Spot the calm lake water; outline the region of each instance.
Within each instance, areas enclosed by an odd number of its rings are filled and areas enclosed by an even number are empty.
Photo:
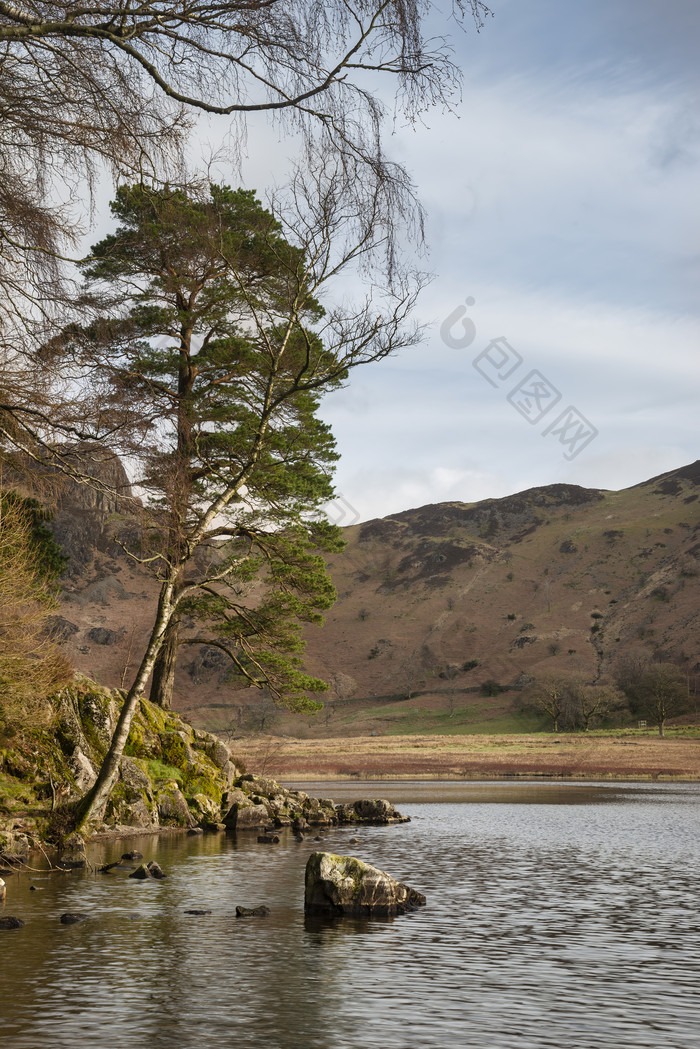
[[[8,896],[4,911],[28,922],[20,931],[0,931],[0,1028],[3,1044],[18,1049],[66,1049],[89,1044],[108,1049],[395,1049],[465,1047],[690,1049],[700,1035],[700,784],[356,783],[302,785],[306,792],[340,800],[384,796],[413,820],[402,826],[325,832],[322,844],[309,838],[300,845],[286,832],[278,846],[259,846],[253,836],[133,838],[90,851],[92,863],[109,862],[133,846],[160,863],[169,877],[160,883],[128,880],[127,872],[6,876]],[[303,908],[304,867],[309,853],[317,849],[357,855],[427,894],[427,908],[384,921],[305,919]],[[235,906],[264,904],[272,909],[268,918],[235,919]],[[89,920],[69,927],[58,923],[63,911],[87,912]],[[210,915],[187,916],[187,909],[210,909]]]

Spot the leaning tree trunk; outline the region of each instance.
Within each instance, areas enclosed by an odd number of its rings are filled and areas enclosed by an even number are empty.
[[[76,829],[80,830],[92,821],[101,818],[119,775],[120,762],[129,734],[132,721],[147,682],[165,639],[169,624],[176,611],[176,605],[173,595],[174,585],[171,580],[163,584],[159,600],[158,612],[147,648],[134,681],[124,701],[121,713],[108,750],[98,774],[96,782],[79,804],[77,810]]]
[[[154,663],[150,697],[150,701],[167,710],[171,709],[174,688],[176,665],[179,643],[180,615],[174,613],[167,627],[162,645]]]

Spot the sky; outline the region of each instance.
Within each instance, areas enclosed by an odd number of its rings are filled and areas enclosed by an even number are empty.
[[[353,373],[347,388],[327,398],[322,414],[333,426],[341,456],[336,476],[338,497],[328,512],[340,525],[450,499],[471,502],[557,482],[612,489],[626,487],[699,458],[700,330],[700,99],[700,5],[691,0],[590,0],[585,4],[549,0],[493,0],[493,14],[479,34],[455,32],[453,41],[464,76],[463,100],[456,117],[436,113],[426,127],[394,133],[387,148],[410,169],[428,213],[429,268],[435,275],[419,304],[420,319],[431,324],[425,345]]]
[[[470,23],[464,32],[434,5],[430,30],[450,34],[455,60],[464,74],[463,97],[454,114],[431,112],[418,127],[387,127],[386,150],[409,169],[427,212],[428,257],[417,262],[434,275],[418,304],[417,319],[429,326],[424,344],[352,373],[346,388],[325,398],[321,413],[333,428],[341,457],[336,473],[337,497],[327,512],[341,526],[442,500],[472,502],[558,482],[618,490],[699,458],[700,330],[700,3],[689,0],[491,0],[493,14],[478,34]],[[284,145],[270,129],[250,128],[241,181],[263,193],[266,177],[283,182]]]

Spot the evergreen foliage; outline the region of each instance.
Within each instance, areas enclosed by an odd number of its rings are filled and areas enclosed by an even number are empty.
[[[326,684],[302,672],[301,623],[318,621],[336,597],[320,552],[339,548],[339,532],[319,512],[334,494],[330,476],[337,457],[330,429],[318,416],[320,393],[340,386],[348,371],[333,349],[326,349],[314,326],[325,314],[310,288],[310,267],[304,251],[284,238],[279,223],[251,192],[212,185],[206,190],[156,189],[140,185],[120,188],[112,207],[119,229],[95,246],[83,269],[97,316],[89,327],[68,329],[61,341],[61,352],[77,356],[102,390],[103,411],[118,423],[122,450],[141,469],[136,483],[148,496],[152,524],[149,562],[163,579],[174,581],[177,610],[156,668],[153,696],[169,706],[180,621],[193,616],[202,628],[190,629],[186,642],[214,644],[228,652],[240,681],[266,687],[295,709],[317,709],[309,694],[325,690]]]

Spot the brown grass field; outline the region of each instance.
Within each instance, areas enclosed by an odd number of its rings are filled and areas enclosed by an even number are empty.
[[[555,778],[598,780],[700,780],[700,737],[680,731],[664,737],[631,732],[575,734],[437,736],[433,735],[310,739],[302,740],[270,736],[233,742],[234,758],[256,773],[286,780],[350,779],[460,779]]]

